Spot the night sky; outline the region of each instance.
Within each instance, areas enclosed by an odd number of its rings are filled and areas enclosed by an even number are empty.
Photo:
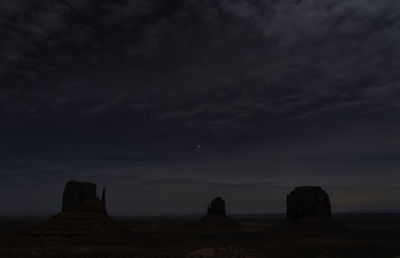
[[[157,211],[161,214],[199,214],[205,212],[207,203],[214,197],[223,196],[227,203],[227,213],[285,213],[285,195],[296,185],[322,185],[330,195],[334,211],[399,209],[400,202],[400,0],[390,0],[98,0],[0,0],[0,215],[53,214],[60,210],[63,187],[71,179],[90,181],[107,189],[108,210],[111,215],[150,215]]]

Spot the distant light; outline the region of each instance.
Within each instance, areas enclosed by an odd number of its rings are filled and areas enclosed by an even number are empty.
[[[197,148],[200,149],[202,147],[199,145],[197,145]]]

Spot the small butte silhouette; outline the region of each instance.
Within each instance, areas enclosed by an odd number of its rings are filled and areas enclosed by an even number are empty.
[[[222,197],[218,197],[213,199],[210,203],[207,208],[207,215],[201,218],[200,222],[207,225],[212,226],[236,226],[237,222],[228,216],[226,214],[226,208],[224,199]]]

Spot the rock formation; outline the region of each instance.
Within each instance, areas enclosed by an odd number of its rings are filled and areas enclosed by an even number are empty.
[[[207,215],[202,218],[200,222],[205,223],[211,225],[236,225],[236,222],[232,219],[226,215],[225,201],[221,197],[217,197],[211,201],[207,208]]]
[[[272,230],[277,231],[304,232],[322,232],[341,231],[346,229],[342,225],[334,220],[331,216],[331,206],[329,196],[321,187],[315,186],[300,186],[302,187],[297,187],[287,195],[287,208],[286,219],[283,221],[278,223],[272,227]]]
[[[62,208],[62,212],[87,212],[102,213],[106,213],[105,200],[105,189],[103,189],[101,201],[97,196],[96,191],[96,185],[92,183],[86,182],[80,182],[73,180],[66,183],[64,190]]]
[[[209,205],[208,204],[207,214],[210,215],[226,215],[225,202],[221,197],[216,197],[218,198],[213,199]]]
[[[291,218],[295,219],[302,218],[331,218],[331,207],[330,200],[328,195],[321,187],[311,186],[303,186],[301,187],[296,187],[291,193],[287,195],[287,218]]]
[[[96,185],[88,182],[80,182],[72,180],[65,185],[62,203],[62,212],[53,216],[48,220],[34,226],[24,233],[31,236],[50,237],[87,237],[99,239],[105,237],[113,235],[113,236],[125,238],[130,236],[130,231],[124,228],[117,223],[107,214],[105,204],[105,189],[103,189],[101,201],[96,194]]]

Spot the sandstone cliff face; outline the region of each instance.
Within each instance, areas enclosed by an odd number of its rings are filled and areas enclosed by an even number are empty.
[[[291,193],[287,195],[287,218],[331,218],[331,205],[330,200],[328,195],[321,187],[313,186],[304,186],[300,187],[296,187]]]
[[[97,197],[96,192],[96,185],[92,183],[86,182],[80,182],[74,180],[67,182],[67,183],[64,189],[62,208],[62,212],[87,212],[102,213],[106,213],[105,196],[105,189],[103,189],[102,198],[101,200]]]

